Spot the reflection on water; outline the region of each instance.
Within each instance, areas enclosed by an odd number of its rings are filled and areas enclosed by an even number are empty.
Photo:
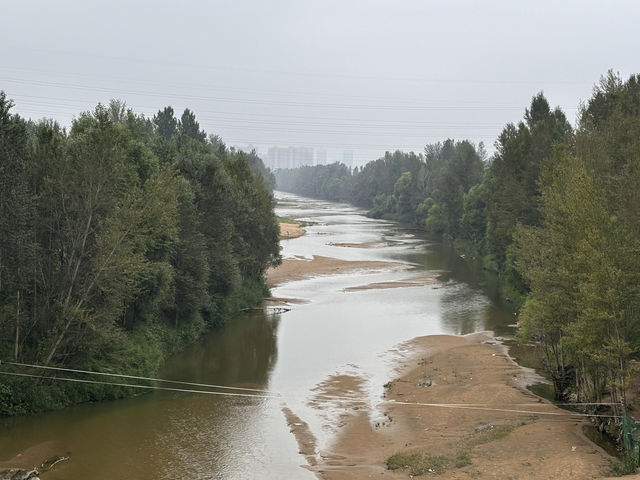
[[[170,392],[158,392],[132,399],[75,407],[34,417],[0,420],[0,458],[5,459],[28,447],[40,444],[44,456],[54,452],[71,455],[72,459],[46,475],[46,479],[117,478],[156,479],[197,478],[264,478],[255,468],[268,469],[282,478],[300,478],[300,461],[295,442],[289,433],[280,411],[280,401],[261,398],[252,399]],[[280,316],[268,315],[260,310],[242,315],[229,324],[171,359],[160,374],[160,378],[264,389],[277,359],[277,334]],[[269,450],[264,447],[275,440],[280,448]]]
[[[201,342],[174,356],[160,373],[160,378],[173,379],[184,379],[187,374],[192,382],[210,382],[215,378],[217,383],[225,385],[243,383],[260,386],[266,385],[270,374],[277,360],[277,334],[280,316],[254,310],[242,315],[225,328],[217,331],[215,335],[209,335]]]
[[[309,404],[313,388],[334,373],[347,373],[363,377],[363,388],[371,405],[379,400],[383,385],[393,373],[393,357],[385,352],[415,336],[440,333],[464,334],[511,323],[511,315],[500,303],[491,279],[474,269],[452,251],[388,222],[370,219],[354,207],[281,194],[287,199],[278,206],[278,213],[314,222],[303,237],[282,242],[284,257],[320,255],[342,259],[399,262],[404,269],[317,277],[285,284],[273,290],[273,296],[308,299],[310,303],[293,305],[291,311],[281,316],[255,311],[242,315],[167,362],[159,377],[177,380],[266,389],[281,393],[279,398],[245,398],[171,392],[158,392],[126,400],[76,407],[35,417],[0,420],[0,459],[6,459],[29,447],[37,446],[43,453],[71,454],[73,459],[47,474],[47,479],[117,478],[156,479],[195,478],[270,478],[309,479],[315,477],[299,466],[305,463],[285,422],[282,407],[286,405],[309,424],[322,449],[331,441],[331,414],[322,415]],[[438,275],[437,284],[389,289],[348,291],[349,287],[401,280],[413,275]],[[379,248],[344,248],[335,243],[381,243]]]

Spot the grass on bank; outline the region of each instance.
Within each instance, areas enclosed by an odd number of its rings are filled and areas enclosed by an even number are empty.
[[[472,465],[471,453],[470,450],[476,446],[488,443],[506,437],[516,428],[512,425],[501,425],[499,426],[491,426],[469,437],[460,444],[458,449],[455,454],[447,455],[430,455],[425,453],[417,452],[396,453],[387,459],[386,464],[388,469],[392,470],[403,469],[408,470],[411,475],[415,476],[427,474],[443,474],[447,469],[454,468],[462,468]]]
[[[462,468],[472,464],[470,453],[466,450],[462,450],[457,452],[454,456],[440,455],[430,455],[417,452],[411,453],[401,453],[395,454],[388,458],[386,463],[389,470],[406,469],[410,471],[410,474],[415,476],[429,473],[436,474],[442,474],[450,467]]]

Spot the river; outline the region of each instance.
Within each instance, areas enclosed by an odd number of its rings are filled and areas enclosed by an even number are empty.
[[[357,375],[365,380],[366,401],[374,406],[394,371],[394,362],[403,351],[402,343],[417,336],[432,334],[463,334],[489,329],[499,330],[512,321],[512,315],[496,296],[494,284],[455,253],[391,222],[366,218],[362,209],[278,192],[277,214],[312,221],[303,237],[283,241],[283,257],[320,255],[346,260],[397,262],[407,267],[365,273],[359,272],[324,276],[286,283],[271,290],[274,297],[303,299],[283,315],[260,310],[241,315],[168,361],[158,376],[176,380],[262,389],[279,394],[276,398],[224,396],[160,391],[125,400],[83,405],[37,416],[0,419],[0,460],[6,460],[25,450],[44,455],[70,455],[70,460],[43,475],[44,480],[117,479],[311,479],[316,477],[301,466],[307,463],[287,425],[282,409],[285,405],[308,423],[321,448],[328,447],[337,430],[337,412],[315,409],[309,402],[317,385],[335,374]],[[387,289],[347,290],[365,284],[405,279],[408,274],[438,275],[438,283]],[[375,243],[376,248],[350,248],[334,244],[352,244]]]

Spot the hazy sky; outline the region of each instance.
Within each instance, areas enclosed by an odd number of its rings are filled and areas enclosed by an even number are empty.
[[[186,106],[195,112],[205,131],[219,135],[230,145],[254,145],[264,153],[269,146],[304,145],[326,149],[332,159],[342,159],[342,150],[352,150],[360,164],[397,148],[421,152],[425,144],[451,138],[484,141],[489,150],[505,123],[520,120],[533,95],[542,89],[552,105],[560,105],[573,123],[580,100],[587,100],[600,76],[610,68],[625,77],[640,70],[640,1],[543,1],[312,0],[224,1],[8,1],[2,2],[3,21],[0,30],[0,89],[16,102],[15,112],[30,118],[51,117],[68,126],[73,116],[111,98],[121,99],[138,112],[150,115],[169,104],[180,114]]]

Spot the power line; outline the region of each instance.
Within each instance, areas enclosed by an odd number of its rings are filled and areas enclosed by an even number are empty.
[[[272,119],[276,118],[281,119],[287,118],[321,120],[327,120],[337,122],[378,122],[383,126],[398,124],[418,127],[423,125],[428,126],[438,125],[455,126],[472,126],[501,127],[505,124],[497,122],[449,122],[402,120],[391,120],[376,118],[358,118],[330,117],[314,115],[301,115],[273,113],[251,112],[238,112],[202,109],[198,108],[195,112],[200,119],[202,114],[241,116],[254,120],[258,117],[267,117],[266,123],[272,123]],[[86,103],[90,103],[92,107],[96,105],[96,100],[92,99],[84,101],[57,97],[20,94],[12,94],[11,96],[14,100],[18,97],[51,100],[56,100],[67,102],[76,103],[78,106],[68,105],[60,105],[67,108],[85,108]],[[147,106],[126,103],[127,107],[137,110],[144,110],[158,112],[159,106]],[[33,105],[44,105],[57,106],[55,104],[33,102]],[[20,101],[16,106],[21,105],[27,101]],[[301,122],[290,122],[298,124]]]
[[[156,82],[147,79],[143,80],[136,78],[128,78],[109,75],[93,75],[85,73],[52,72],[45,70],[11,66],[6,69],[21,72],[35,73],[41,77],[45,76],[50,78],[54,75],[61,76],[74,79],[79,77],[91,80],[98,80],[102,81],[109,80],[142,85],[145,88],[151,85],[163,87],[199,89],[199,90],[210,89],[228,92],[228,91],[263,95],[268,94],[284,95],[288,97],[295,96],[308,96],[316,98],[320,97],[347,98],[351,99],[356,98],[371,100],[376,99],[380,99],[380,95],[369,95],[332,93],[318,91],[282,90],[273,90],[275,89],[264,90],[248,88],[239,88],[236,86],[204,84],[200,83],[183,83],[179,84],[170,82]],[[581,82],[586,85],[591,82]],[[505,82],[511,84],[514,82]]]
[[[4,363],[10,365],[31,368],[78,373],[103,376],[126,378],[149,381],[170,383],[194,386],[235,390],[248,391],[253,391],[271,393],[267,390],[262,389],[246,388],[199,383],[162,379],[149,377],[137,376],[104,372],[58,367],[38,365],[13,362],[0,362],[0,364]]]
[[[428,126],[410,126],[364,125],[365,128],[374,128],[385,129],[385,132],[374,132],[342,130],[338,131],[319,129],[303,129],[291,128],[291,125],[300,125],[300,122],[286,122],[275,120],[265,120],[223,119],[226,121],[220,121],[215,118],[204,116],[198,116],[198,119],[213,122],[215,127],[222,128],[265,131],[266,132],[281,132],[285,126],[287,133],[309,133],[313,134],[340,135],[369,136],[369,135],[382,136],[423,138],[425,135],[421,133],[412,133],[393,131],[386,131],[391,129],[395,130],[404,128],[410,131],[421,130],[430,132],[441,131],[444,137],[451,129],[460,130],[468,130],[475,129],[496,131],[499,127],[477,126],[466,126],[458,125],[450,126],[446,124],[435,124]],[[332,124],[332,123],[306,123],[303,125],[351,128],[362,128],[363,125]],[[240,122],[236,124],[227,122],[230,120]],[[38,110],[26,109],[28,111],[33,111],[38,112]],[[23,102],[28,105],[30,102]],[[280,128],[276,125],[282,125]]]
[[[398,121],[387,121],[387,123],[378,123],[362,125],[363,119],[354,119],[350,121],[358,123],[343,123],[350,120],[341,120],[342,123],[334,122],[318,122],[324,118],[315,119],[311,117],[296,117],[310,119],[310,122],[304,122],[304,126],[333,127],[401,129],[413,130],[422,129],[441,129],[445,128],[493,130],[501,128],[505,125],[498,123],[488,123],[424,122]],[[233,124],[219,123],[219,119],[225,122],[239,122],[241,127],[246,127],[247,124],[264,125],[290,125],[299,126],[302,122],[295,120],[286,121],[287,117],[296,118],[295,116],[270,114],[267,119],[256,118],[258,115],[234,113],[237,115],[242,115],[241,119],[222,115],[235,115],[229,112],[221,113],[204,110],[197,110],[197,120],[206,120],[217,122],[216,125],[227,126],[234,126]],[[76,111],[87,107],[86,103],[72,105],[56,103],[38,102],[27,100],[22,100],[15,106],[19,108],[24,105],[36,107],[54,107]],[[134,110],[150,109],[153,107],[140,107],[126,105]],[[384,122],[384,120],[368,119],[369,122]]]
[[[321,147],[340,147],[362,149],[368,148],[371,149],[382,149],[386,151],[395,152],[396,150],[405,151],[422,152],[425,146],[424,142],[418,142],[413,145],[404,144],[400,145],[391,143],[385,144],[364,144],[350,143],[316,142],[312,141],[308,142],[293,142],[281,139],[277,140],[271,139],[265,140],[242,138],[226,137],[222,139],[227,144],[231,143],[236,144],[255,144],[276,145]],[[440,141],[453,136],[441,135],[426,135],[423,137],[425,141]],[[490,140],[496,137],[485,135],[474,135],[467,140],[483,139]]]
[[[592,414],[576,412],[544,412],[532,410],[521,410],[515,409],[497,408],[486,406],[479,406],[460,404],[447,404],[433,403],[411,402],[397,402],[392,400],[385,402],[394,405],[419,406],[445,408],[450,408],[472,410],[490,411],[511,413],[543,415],[556,416],[571,416],[588,417],[617,418],[613,415]]]
[[[69,83],[0,77],[0,81],[3,81],[20,85],[43,86],[103,92],[103,93],[116,92],[128,95],[134,95],[165,98],[172,97],[177,97],[181,99],[199,100],[226,103],[236,103],[254,105],[293,107],[333,108],[342,109],[387,110],[419,111],[426,110],[480,110],[495,109],[509,110],[513,109],[522,110],[522,105],[489,103],[454,104],[411,105],[350,104],[318,102],[298,102],[261,100],[186,94],[182,93],[175,93],[140,91],[127,89],[109,88],[77,84]]]
[[[594,405],[619,405],[612,403],[594,402],[590,403],[568,404],[515,403],[493,404],[431,403],[421,402],[401,402],[393,400],[388,400],[380,402],[395,405],[427,407],[488,411],[533,415],[616,418],[614,415],[606,415],[575,412],[546,412],[535,410],[523,410],[511,408],[499,408],[494,405],[511,406],[537,406],[546,405],[550,406],[561,405],[579,405],[583,406]],[[264,393],[251,393],[217,392],[213,391],[123,383],[81,379],[65,377],[50,377],[42,375],[27,374],[12,372],[0,371],[0,374],[57,381],[57,380],[70,382],[128,387],[141,389],[215,395],[220,396],[252,398],[286,399],[288,397],[278,393],[270,392],[266,390],[256,390]],[[148,379],[145,377],[141,377],[118,374],[107,374],[100,372],[94,372],[56,367],[46,367],[51,369],[74,372],[87,372],[91,374],[110,375],[138,379]],[[355,403],[368,403],[364,400],[343,396],[319,395],[319,397],[335,400],[340,400]],[[178,382],[149,378],[149,380],[165,381],[175,383],[205,386],[230,389],[235,387],[218,386],[177,381]],[[33,368],[46,368],[42,366],[32,366],[28,364],[22,364],[11,362],[3,362],[14,365],[24,365]]]
[[[184,389],[180,388],[155,386],[148,385],[132,384],[113,382],[108,382],[93,380],[80,379],[65,377],[50,377],[39,375],[0,371],[0,374],[11,375],[21,377],[25,377],[56,381],[57,380],[72,382],[116,386],[152,390],[157,390],[179,392],[204,394],[235,397],[256,398],[281,398],[276,395],[225,392],[218,392],[207,390]]]
[[[446,133],[440,134],[433,133],[421,135],[410,135],[400,134],[388,136],[418,138],[424,141],[419,141],[412,145],[406,144],[402,144],[391,141],[384,144],[353,143],[343,142],[309,141],[292,141],[288,139],[275,139],[271,137],[265,139],[246,137],[241,137],[223,136],[222,140],[228,144],[252,144],[271,145],[304,146],[322,148],[327,147],[365,149],[389,151],[403,150],[412,151],[422,151],[424,147],[425,143],[442,141],[447,138],[466,137],[465,140],[483,140],[488,142],[494,140],[498,136],[482,134],[483,135],[471,134],[467,135]],[[332,135],[331,132],[327,132],[319,130],[315,131],[297,131],[291,130],[291,133],[307,134],[316,136],[322,134]],[[353,134],[356,135],[375,137],[386,136],[373,132],[369,133]],[[40,114],[41,112],[37,110],[25,109],[20,109],[24,112]],[[266,131],[256,127],[247,127],[243,130],[251,130]],[[269,131],[278,132],[282,132],[282,129],[269,129]],[[221,128],[243,128],[232,126],[224,126]],[[342,134],[342,132],[336,132],[337,134]],[[288,128],[285,133],[289,132]]]

